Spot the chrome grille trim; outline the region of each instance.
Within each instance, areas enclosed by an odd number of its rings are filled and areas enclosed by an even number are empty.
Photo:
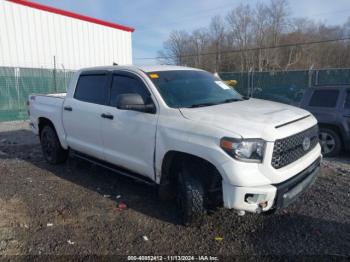
[[[278,169],[286,166],[294,162],[302,157],[312,150],[318,143],[318,126],[316,125],[312,127],[294,135],[281,139],[275,141],[274,146],[271,164],[275,169]],[[305,151],[303,147],[303,142],[306,137],[310,137],[310,145],[309,149]]]

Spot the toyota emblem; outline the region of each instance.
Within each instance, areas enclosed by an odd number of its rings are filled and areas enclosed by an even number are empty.
[[[309,150],[311,142],[310,138],[309,137],[305,137],[302,143],[303,149],[305,151]]]

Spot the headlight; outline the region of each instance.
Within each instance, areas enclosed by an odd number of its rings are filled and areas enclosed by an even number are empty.
[[[265,148],[265,141],[261,139],[242,139],[226,138],[226,137],[221,139],[220,145],[223,150],[233,157],[239,160],[251,162],[262,162],[264,156]]]

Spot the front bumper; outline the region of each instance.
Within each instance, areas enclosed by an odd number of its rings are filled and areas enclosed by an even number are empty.
[[[276,196],[273,208],[284,208],[293,202],[314,183],[320,171],[321,158],[319,158],[314,162],[307,168],[295,176],[290,179],[279,184],[273,185],[277,188]]]
[[[293,202],[314,183],[318,174],[319,174],[320,168],[321,157],[316,160],[308,167],[293,177],[281,183],[277,184],[254,187],[245,187],[233,186],[229,184],[223,183],[223,194],[224,206],[227,208],[241,210],[251,212],[264,212],[273,209],[284,208]]]

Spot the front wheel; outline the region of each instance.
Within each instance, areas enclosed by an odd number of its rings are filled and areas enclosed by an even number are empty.
[[[195,177],[188,173],[186,169],[183,169],[178,175],[178,181],[177,200],[181,214],[182,221],[184,225],[189,226],[198,226],[202,224],[203,218],[205,214],[204,199],[204,190],[201,182]]]
[[[45,160],[51,164],[57,164],[65,162],[68,156],[68,151],[63,149],[61,146],[60,142],[55,131],[53,127],[49,125],[46,125],[41,132],[41,136],[40,137],[42,150]]]

